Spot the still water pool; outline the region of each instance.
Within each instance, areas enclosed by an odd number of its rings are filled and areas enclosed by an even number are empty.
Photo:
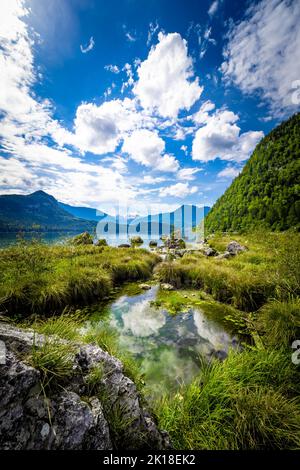
[[[154,285],[150,290],[134,296],[123,295],[110,305],[108,322],[119,332],[119,344],[125,351],[130,351],[139,363],[147,387],[152,396],[158,396],[165,391],[174,390],[184,383],[189,383],[193,378],[199,372],[203,358],[210,360],[214,357],[221,359],[225,358],[230,348],[239,348],[237,338],[224,330],[223,326],[207,317],[204,311],[196,306],[183,313],[171,314],[163,308],[156,308],[150,304],[156,298],[159,287]]]

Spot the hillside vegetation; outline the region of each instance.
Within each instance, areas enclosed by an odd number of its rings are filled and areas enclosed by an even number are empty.
[[[260,225],[275,230],[285,230],[295,226],[299,231],[300,225],[300,112],[271,131],[257,146],[254,152],[240,174],[226,191],[217,201],[205,219],[205,229],[207,233],[218,231],[245,231],[254,226]]]

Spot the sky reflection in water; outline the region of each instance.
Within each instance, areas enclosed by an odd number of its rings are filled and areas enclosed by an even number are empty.
[[[111,325],[118,329],[120,336],[120,345],[130,351],[140,361],[146,384],[151,390],[151,394],[160,394],[164,391],[176,388],[180,384],[190,382],[199,371],[200,363],[199,357],[203,356],[209,359],[214,356],[221,358],[226,357],[229,347],[236,347],[236,339],[226,332],[221,325],[206,317],[204,312],[199,308],[192,308],[187,312],[171,316],[165,309],[158,309],[151,306],[150,302],[156,298],[158,286],[154,286],[150,290],[134,296],[122,296],[111,305]]]

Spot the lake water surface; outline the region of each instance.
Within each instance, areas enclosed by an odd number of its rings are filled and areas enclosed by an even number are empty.
[[[23,236],[26,241],[29,241],[37,239],[44,243],[49,244],[61,244],[66,243],[69,239],[83,232],[25,232]],[[0,248],[3,248],[14,245],[18,242],[19,233],[12,232],[10,233],[0,233]],[[113,246],[117,246],[123,243],[130,243],[129,239],[124,239],[112,237],[107,236],[106,238],[108,245]],[[138,247],[142,248],[149,248],[149,240],[145,240],[143,244]],[[162,241],[158,239],[158,246],[162,245]]]
[[[70,232],[25,232],[23,236],[26,241],[38,240],[44,243],[49,244],[63,243],[65,242],[72,237],[73,237],[78,233]],[[3,248],[14,245],[18,242],[19,233],[10,232],[12,233],[0,233],[0,248]]]

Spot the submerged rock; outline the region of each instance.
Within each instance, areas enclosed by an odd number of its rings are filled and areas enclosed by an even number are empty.
[[[134,449],[148,448],[163,449],[170,447],[167,434],[158,429],[152,418],[142,405],[135,384],[124,374],[121,362],[94,345],[75,344],[77,352],[73,354],[72,376],[64,379],[63,383],[45,396],[41,387],[41,372],[26,363],[26,357],[32,351],[32,347],[41,348],[46,341],[45,337],[28,330],[22,330],[6,323],[0,323],[0,339],[5,346],[6,351],[4,364],[0,364],[0,449],[63,449],[110,450],[115,448]],[[98,384],[98,393],[92,395],[88,378],[91,371],[100,364],[104,370]],[[69,342],[56,339],[60,343],[69,344]],[[70,350],[74,347],[74,343],[70,343]]]

